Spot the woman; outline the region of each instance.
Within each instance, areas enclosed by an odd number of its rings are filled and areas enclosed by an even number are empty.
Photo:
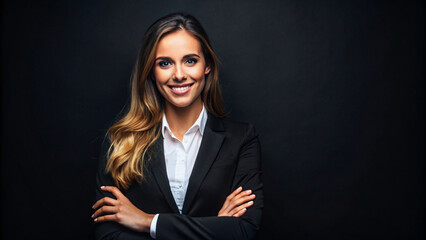
[[[260,178],[260,151],[258,139],[251,125],[235,122],[225,119],[218,79],[217,59],[212,49],[207,35],[198,21],[190,15],[178,14],[171,14],[156,21],[146,32],[138,57],[132,78],[132,95],[130,108],[126,115],[112,126],[108,132],[109,142],[104,145],[104,151],[97,178],[97,201],[93,207],[96,210],[92,217],[96,223],[96,238],[101,239],[207,239],[252,239],[259,227],[263,202],[262,184]]]

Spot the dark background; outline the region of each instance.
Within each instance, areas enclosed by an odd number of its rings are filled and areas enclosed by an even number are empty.
[[[98,150],[104,134],[128,100],[130,75],[144,31],[154,20],[170,12],[185,11],[195,15],[203,24],[221,61],[220,78],[228,113],[231,118],[255,124],[262,141],[265,200],[263,225],[260,233],[261,239],[423,239],[425,218],[424,166],[425,150],[425,84],[424,79],[425,9],[422,1],[164,1],[3,1],[1,12],[2,97],[1,158],[1,239],[86,239],[91,236],[92,226],[91,218]]]

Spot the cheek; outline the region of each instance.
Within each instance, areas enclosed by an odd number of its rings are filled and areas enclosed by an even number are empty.
[[[198,69],[190,69],[192,70],[188,71],[188,75],[193,79],[199,81],[203,79],[204,77],[204,69],[200,68],[196,68]]]
[[[163,84],[167,82],[170,77],[170,75],[169,71],[165,71],[161,69],[156,69],[158,68],[154,69],[154,77],[157,84]]]
[[[168,80],[166,75],[164,71],[159,71],[154,69],[154,77],[156,86],[160,93],[163,97],[167,97],[166,96],[164,88],[167,81]]]

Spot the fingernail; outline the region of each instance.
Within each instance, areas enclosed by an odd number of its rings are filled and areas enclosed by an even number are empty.
[[[92,214],[91,218],[95,217],[94,216],[94,214]]]
[[[249,194],[253,191],[250,190],[247,190],[246,193]]]
[[[246,208],[244,208],[240,211],[246,211]]]
[[[98,219],[96,218],[95,217],[94,222],[97,222]]]
[[[251,197],[255,197],[255,194],[252,194]]]
[[[104,186],[99,187],[102,189],[106,187]]]
[[[242,190],[242,189],[241,185],[240,188],[239,186],[237,190]]]
[[[253,201],[249,201],[248,204],[251,205],[253,204]]]
[[[95,205],[94,206],[93,204],[92,209],[94,209]]]

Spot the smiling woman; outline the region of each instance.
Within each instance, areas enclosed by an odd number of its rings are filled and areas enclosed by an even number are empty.
[[[253,239],[259,227],[263,205],[263,192],[260,177],[260,149],[257,135],[250,124],[240,123],[225,119],[218,77],[217,60],[206,33],[199,22],[193,16],[182,14],[171,14],[156,21],[147,31],[137,60],[132,79],[132,96],[129,110],[126,115],[108,129],[108,141],[104,145],[104,152],[101,157],[97,180],[97,201],[92,208],[96,210],[92,216],[96,224],[96,239]]]
[[[207,65],[198,40],[185,30],[180,30],[167,35],[159,42],[156,53],[156,63],[154,69],[154,75],[157,87],[162,95],[166,100],[166,109],[184,108],[193,109],[200,113],[203,105],[201,98],[201,93],[205,85],[205,77],[210,71],[210,66]]]

